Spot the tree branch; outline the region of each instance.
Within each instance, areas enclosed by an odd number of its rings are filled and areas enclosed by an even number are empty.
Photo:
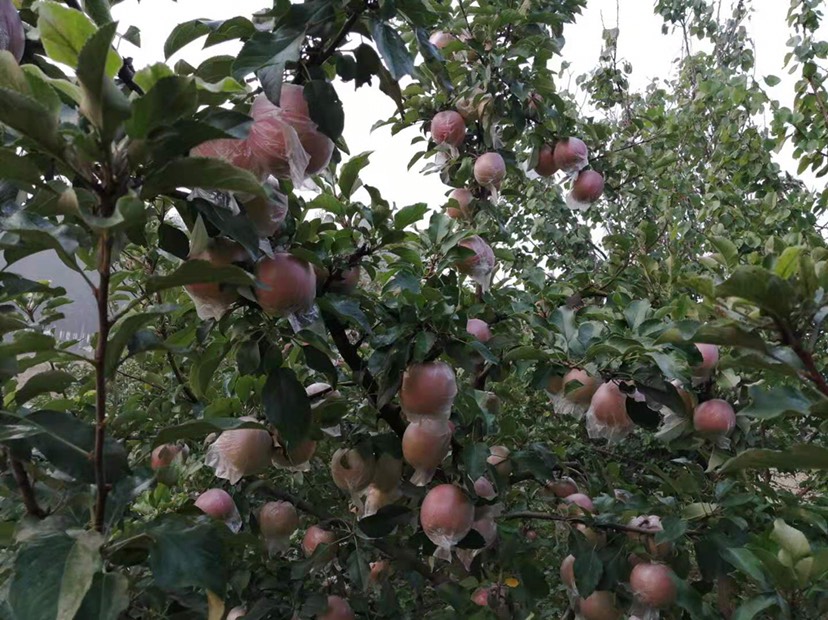
[[[817,388],[824,396],[828,397],[828,383],[816,365],[812,353],[804,348],[800,337],[792,331],[790,327],[781,319],[773,317],[774,322],[781,336],[782,343],[790,347],[802,362],[806,370],[805,376],[815,384]]]
[[[602,523],[581,517],[564,516],[540,512],[524,511],[517,511],[519,512],[508,513],[497,518],[501,520],[517,520],[521,519],[532,520],[543,520],[578,524],[582,524],[600,529],[637,533],[642,535],[655,536],[659,531],[613,523]]]
[[[194,404],[198,403],[198,399],[192,391],[185,380],[171,352],[167,351],[167,359],[169,364],[176,379],[182,388],[185,395],[190,402]]]
[[[314,64],[321,65],[336,52],[337,48],[340,46],[362,14],[367,8],[367,2],[364,2],[362,6],[356,10],[348,17],[340,30],[334,37],[330,43],[323,50],[313,57]]]
[[[827,126],[828,126],[828,109],[825,104],[823,100],[820,98],[820,94],[817,88],[812,76],[808,76],[806,79],[814,95],[816,103],[820,111]]]
[[[103,532],[106,498],[109,489],[105,479],[104,446],[106,423],[106,357],[109,333],[111,325],[108,313],[109,289],[110,284],[113,240],[104,232],[99,241],[99,285],[96,290],[99,329],[97,346],[94,360],[96,392],[96,418],[94,460],[95,481],[97,490],[94,517],[94,526],[97,531]]]
[[[323,320],[341,356],[351,369],[354,374],[358,376],[359,381],[368,394],[369,398],[374,406],[378,409],[380,419],[385,421],[400,438],[404,434],[406,426],[398,407],[388,404],[378,407],[377,397],[378,393],[378,384],[367,368],[357,349],[349,340],[345,328],[336,317],[328,313],[323,313]]]
[[[36,499],[33,487],[26,471],[21,461],[9,454],[8,460],[11,471],[22,497],[23,503],[28,514],[39,519],[45,518],[47,514],[39,505]]]
[[[392,545],[380,540],[370,540],[371,544],[380,551],[395,560],[400,562],[423,577],[436,586],[451,581],[446,577],[434,572],[414,554],[400,546]]]

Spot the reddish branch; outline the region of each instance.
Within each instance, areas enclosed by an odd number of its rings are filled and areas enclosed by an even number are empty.
[[[105,504],[109,488],[105,479],[104,447],[106,424],[106,359],[108,340],[111,324],[108,313],[109,288],[110,284],[113,240],[105,232],[99,240],[99,284],[95,291],[97,306],[99,329],[97,345],[94,359],[96,390],[96,418],[94,464],[96,486],[97,490],[94,517],[94,528],[101,533],[104,526]]]
[[[612,523],[599,523],[586,518],[580,517],[564,516],[540,512],[524,511],[519,511],[500,516],[499,519],[504,520],[516,520],[520,519],[535,520],[543,520],[570,523],[581,524],[600,529],[628,532],[652,536],[656,535],[659,532],[648,529]]]
[[[39,505],[36,499],[33,487],[22,463],[10,454],[8,458],[10,468],[19,490],[21,494],[24,506],[28,514],[39,519],[45,518],[47,514]]]
[[[782,343],[791,348],[803,364],[806,370],[805,376],[815,384],[817,388],[823,395],[828,396],[828,383],[825,378],[819,370],[813,358],[812,353],[803,347],[801,338],[791,330],[784,320],[774,317],[774,321],[781,337]]]

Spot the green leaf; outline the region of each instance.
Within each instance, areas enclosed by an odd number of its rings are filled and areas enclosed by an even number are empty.
[[[114,71],[111,71],[110,62],[107,55],[116,31],[116,24],[112,21],[90,37],[79,54],[77,74],[82,90],[81,112],[99,129],[105,141],[109,141],[120,125],[130,114],[130,104],[127,98],[113,82],[112,77],[120,66],[120,59],[115,56],[117,64]]]
[[[310,401],[303,386],[292,370],[285,368],[274,368],[269,373],[262,392],[262,401],[266,418],[278,431],[283,440],[287,442],[288,446],[299,442],[307,437],[310,430],[312,418],[311,413]]]
[[[470,479],[474,481],[487,472],[487,459],[490,454],[489,446],[486,443],[469,443],[464,445],[463,454],[463,459],[466,472]]]
[[[73,257],[81,242],[81,235],[79,229],[64,225],[55,225],[46,219],[23,211],[19,211],[4,219],[0,219],[0,230],[13,233],[20,238],[20,244],[26,251],[25,256],[41,250],[50,249],[54,251],[65,265],[75,271],[81,271]],[[7,251],[5,258],[8,263],[12,264]],[[3,246],[2,242],[4,239],[0,238],[0,250]],[[0,98],[0,107],[3,99]]]
[[[6,88],[27,95],[31,95],[31,88],[27,80],[24,72],[13,55],[8,50],[0,50],[0,87]]]
[[[732,458],[725,462],[721,469],[721,473],[730,473],[747,469],[766,469],[775,468],[784,471],[809,470],[823,470],[828,469],[828,449],[820,446],[805,444],[796,444],[785,450],[749,449]]]
[[[365,331],[371,333],[371,327],[366,316],[359,306],[359,302],[353,299],[345,297],[334,297],[326,296],[318,300],[319,305],[323,311],[329,311],[335,314],[340,318],[349,323],[356,324]]]
[[[357,524],[360,531],[369,538],[382,538],[392,533],[397,526],[408,522],[411,517],[411,510],[404,506],[397,504],[393,504],[381,507],[375,514],[359,520]]]
[[[283,27],[273,32],[258,32],[247,40],[233,63],[232,76],[242,82],[246,76],[257,71],[264,69],[280,77],[286,63],[298,61],[302,43],[305,38],[305,28]],[[280,91],[281,78],[277,84],[269,83],[265,85],[268,98],[275,102]]]
[[[118,573],[96,573],[90,587],[76,616],[78,620],[88,618],[98,620],[118,620],[129,605],[130,600],[128,591],[129,583],[126,577]]]
[[[32,97],[28,96],[7,88],[0,88],[0,123],[4,124],[35,142],[48,153],[62,158],[63,142],[58,133],[58,127],[57,118],[44,106]]]
[[[147,281],[147,293],[153,293],[167,289],[191,284],[206,283],[212,282],[238,286],[255,286],[255,279],[251,274],[236,266],[216,266],[205,260],[187,260],[174,272],[165,276],[152,276]]]
[[[742,604],[735,611],[730,620],[751,620],[763,611],[777,605],[777,596],[773,595],[759,595]]]
[[[729,279],[716,287],[716,296],[721,297],[733,297],[745,299],[774,316],[783,319],[789,315],[796,297],[791,285],[774,274],[760,267],[754,266],[744,266],[738,268]]]
[[[112,328],[110,337],[108,342],[105,363],[105,373],[107,377],[113,376],[121,359],[122,353],[127,346],[130,340],[138,330],[172,310],[175,306],[160,306],[143,313],[131,315],[121,320]]]
[[[359,177],[359,172],[369,164],[369,157],[373,153],[369,151],[356,156],[352,158],[341,167],[339,178],[339,186],[342,194],[346,199],[351,197]]]
[[[320,131],[334,141],[338,140],[343,132],[345,119],[343,106],[332,84],[324,80],[311,80],[304,85],[304,97],[308,104],[310,118],[317,124]]]
[[[799,389],[790,386],[770,387],[762,385],[752,385],[747,389],[752,403],[738,412],[748,417],[759,419],[772,419],[788,413],[808,415],[812,404],[810,400],[805,397]]]
[[[428,211],[428,205],[425,203],[418,203],[404,207],[397,212],[394,217],[394,225],[397,230],[401,230],[416,222],[420,221]]]
[[[78,61],[82,50],[87,41],[94,35],[97,30],[96,26],[83,12],[72,9],[52,0],[41,0],[38,5],[38,20],[37,24],[44,47],[48,55],[51,59],[74,68],[78,68]],[[123,63],[115,50],[109,49],[106,54],[106,75],[111,78],[115,76]]]
[[[360,590],[365,590],[369,583],[369,579],[371,570],[365,557],[358,544],[349,556],[347,560],[347,566],[348,574],[351,583],[355,585]]]
[[[774,266],[774,273],[780,277],[787,280],[797,273],[799,269],[799,260],[805,248],[801,246],[793,246],[786,248],[778,258]]]
[[[5,180],[22,182],[31,185],[36,185],[40,184],[41,174],[39,167],[29,158],[25,156],[19,155],[10,149],[0,148],[0,169]]]
[[[180,440],[194,440],[202,439],[213,433],[220,433],[227,430],[246,429],[265,429],[262,425],[255,422],[247,421],[236,418],[215,418],[192,420],[176,426],[166,428],[160,431],[154,441],[153,447],[167,443],[173,443]]]
[[[84,8],[97,25],[102,26],[113,21],[111,16],[109,0],[84,0]]]
[[[191,187],[242,192],[264,197],[264,191],[258,179],[252,174],[223,161],[212,158],[188,157],[171,161],[153,172],[145,180],[141,194],[143,198],[150,199],[162,193],[173,191],[180,187]]]
[[[194,361],[190,369],[189,380],[189,385],[196,397],[203,399],[206,397],[210,383],[218,367],[222,362],[228,351],[228,345],[222,342],[215,342],[207,348],[207,350]]]
[[[83,532],[74,538],[62,532],[45,536],[38,536],[23,546],[16,558],[9,591],[9,602],[18,620],[72,620],[91,586],[96,572],[101,568],[102,560],[99,551],[104,539],[98,532]]]
[[[336,197],[331,194],[326,193],[322,193],[307,204],[308,209],[320,209],[338,216],[342,216],[345,215],[345,206]]]
[[[725,263],[728,267],[732,267],[737,264],[739,255],[737,246],[727,238],[714,236],[710,238],[711,243],[723,258]]]
[[[199,38],[207,35],[212,32],[211,28],[208,21],[204,19],[195,19],[190,21],[176,25],[166,40],[164,46],[164,50],[165,60],[170,58],[173,54],[188,44]]]
[[[549,586],[546,580],[543,570],[527,557],[519,563],[519,572],[522,583],[534,599],[541,599],[545,597],[549,594]]]
[[[19,388],[15,394],[15,401],[18,405],[22,405],[26,403],[30,400],[42,394],[58,392],[63,392],[77,380],[75,375],[71,373],[59,370],[48,370],[35,375],[28,379],[24,385]]]
[[[172,69],[163,63],[156,63],[147,66],[136,72],[133,81],[137,84],[147,93],[154,85],[161,78],[175,75]]]
[[[221,536],[217,528],[226,526],[220,523],[214,523],[192,525],[180,517],[170,516],[157,521],[148,531],[153,540],[149,553],[149,565],[157,586],[164,589],[177,589],[189,586],[208,589],[222,597],[226,588],[228,567]]]
[[[175,121],[192,116],[196,112],[198,105],[198,95],[195,79],[176,75],[159,79],[145,95],[135,101],[133,105],[132,116],[126,126],[127,131],[132,138],[146,138],[154,129],[167,125],[172,125]]]
[[[333,387],[336,387],[338,378],[336,369],[328,354],[313,346],[308,345],[302,347],[306,362],[310,368],[324,375]]]
[[[5,414],[17,418],[23,423],[38,428],[40,433],[29,438],[27,442],[42,453],[47,460],[60,470],[83,482],[94,483],[96,478],[92,456],[95,444],[95,427],[82,421],[67,413],[54,411],[42,410],[23,417]],[[106,436],[104,447],[105,480],[109,483],[115,483],[129,473],[127,453],[122,445],[110,436]]]
[[[765,574],[760,561],[752,552],[744,548],[732,548],[723,550],[722,555],[725,560],[760,584],[764,584],[766,580]]]
[[[372,35],[378,50],[384,61],[390,75],[394,80],[398,80],[404,76],[412,73],[414,69],[414,63],[403,40],[397,32],[389,23],[375,20],[372,24]]]
[[[143,225],[146,220],[146,208],[144,202],[132,195],[126,195],[118,199],[113,214],[108,217],[103,217],[95,215],[81,207],[81,215],[84,221],[92,228],[98,231],[107,230],[121,230]]]
[[[168,224],[162,222],[159,226],[158,230],[159,244],[159,248],[184,261],[189,254],[189,240],[186,234],[181,230]]]
[[[141,48],[141,33],[140,29],[133,25],[130,25],[127,30],[123,35],[123,39],[131,43],[137,47]]]
[[[253,375],[258,373],[261,366],[261,356],[258,341],[252,339],[240,343],[236,351],[235,360],[240,375]]]
[[[631,329],[636,330],[644,321],[650,313],[651,306],[649,300],[635,300],[624,311],[624,316]]]
[[[589,597],[595,590],[600,582],[603,572],[603,565],[596,551],[590,550],[577,556],[573,567],[576,585],[579,595],[583,598]]]
[[[520,346],[508,351],[504,356],[504,361],[511,362],[509,361],[532,360],[543,360],[547,359],[546,353],[532,346]]]

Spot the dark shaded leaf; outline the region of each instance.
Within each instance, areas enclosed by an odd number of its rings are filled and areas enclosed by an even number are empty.
[[[89,38],[84,45],[79,55],[77,73],[83,94],[80,110],[99,130],[104,140],[108,142],[114,135],[119,125],[130,116],[130,102],[115,84],[112,78],[121,65],[121,60],[112,49],[112,41],[116,31],[116,23],[110,22]]]
[[[176,75],[159,79],[144,96],[136,100],[133,105],[132,115],[126,126],[127,131],[132,138],[146,138],[155,128],[167,125],[171,125],[177,120],[192,116],[198,107],[198,96],[195,79]]]
[[[742,415],[758,419],[772,419],[787,413],[806,415],[810,412],[811,401],[805,397],[799,389],[788,386],[770,387],[759,385],[752,385],[747,389],[752,403],[738,412]]]
[[[310,402],[303,386],[292,370],[285,368],[275,368],[270,371],[262,392],[262,401],[266,418],[278,431],[281,438],[289,445],[294,444],[306,438],[310,430],[311,422],[311,413]]]
[[[399,525],[407,522],[411,516],[411,510],[403,506],[392,504],[381,508],[378,512],[373,515],[364,518],[358,521],[358,527],[361,532],[369,538],[382,538],[392,533],[394,529]]]
[[[221,535],[217,529],[225,526],[219,522],[193,525],[179,517],[172,516],[163,518],[152,525],[148,532],[154,538],[150,548],[149,563],[156,584],[162,589],[175,589],[190,586],[207,589],[220,596],[224,595],[227,579],[227,564]]]
[[[253,286],[256,282],[251,274],[236,266],[218,267],[207,261],[201,260],[187,260],[174,272],[165,276],[153,276],[147,280],[147,291],[152,293],[175,287],[201,283],[214,282],[239,286]]]
[[[725,462],[721,469],[722,473],[729,473],[746,469],[765,469],[774,468],[784,471],[809,470],[823,470],[828,469],[828,448],[807,444],[796,444],[785,450],[749,449],[732,458]]]
[[[48,370],[35,375],[28,379],[25,384],[18,389],[15,395],[15,402],[21,406],[33,398],[46,393],[62,392],[74,383],[77,379],[75,375],[66,371],[56,370]]]
[[[190,157],[171,161],[153,172],[145,179],[141,194],[143,198],[149,199],[166,192],[170,192],[182,187],[212,189],[243,192],[264,197],[264,191],[258,179],[251,173],[214,158]]]
[[[28,542],[18,553],[9,590],[9,602],[18,620],[53,620],[57,618],[73,618],[80,607],[102,562],[99,550],[104,538],[96,532],[84,532],[75,538],[60,532],[43,536],[38,536]]]
[[[311,80],[304,85],[304,96],[308,104],[310,117],[318,126],[319,130],[334,141],[338,140],[343,133],[345,118],[342,104],[332,84],[324,80]]]
[[[583,599],[589,597],[596,589],[603,573],[603,565],[596,551],[590,550],[576,556],[574,567],[573,566],[576,586],[579,594]]]
[[[111,572],[109,573],[96,573],[90,587],[76,616],[77,619],[88,618],[98,620],[118,620],[121,614],[129,605],[130,598],[128,590],[129,584],[127,578],[120,574]]]
[[[40,429],[41,433],[28,439],[27,442],[42,453],[55,467],[81,481],[91,483],[95,481],[94,465],[92,457],[95,444],[95,427],[80,420],[67,413],[45,410],[39,411],[20,419],[26,424],[33,425]],[[129,473],[127,453],[122,445],[110,436],[106,436],[104,447],[105,476],[107,483],[115,483]]]
[[[199,420],[192,420],[176,426],[166,428],[160,431],[154,441],[153,447],[167,443],[173,443],[179,440],[192,439],[201,439],[213,433],[220,433],[227,430],[244,429],[264,429],[261,424],[236,418],[211,418]]]
[[[298,60],[301,44],[305,36],[305,29],[301,27],[284,27],[272,32],[258,32],[247,40],[233,63],[232,74],[234,78],[240,81],[250,74],[265,68],[275,68],[277,73],[281,73],[286,63]],[[278,102],[278,97],[272,97],[278,93],[278,88],[274,91],[272,84],[267,93],[267,97],[274,103]]]
[[[372,21],[372,35],[378,50],[384,61],[390,75],[394,80],[398,80],[404,76],[412,73],[414,69],[414,64],[403,40],[397,32],[389,23],[381,21]]]

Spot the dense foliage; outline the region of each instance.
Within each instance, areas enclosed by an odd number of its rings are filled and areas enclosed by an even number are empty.
[[[828,315],[828,252],[819,223],[827,200],[778,167],[773,152],[792,145],[800,172],[827,173],[828,99],[821,1],[791,1],[789,69],[799,77],[791,110],[766,94],[779,78],[755,75],[747,0],[724,10],[711,0],[659,0],[654,6],[665,25],[706,51],[682,55],[674,76],[635,93],[617,51],[618,29],[605,30],[601,62],[568,93],[551,68],[567,58],[562,28],[578,19],[586,0],[306,0],[276,0],[262,11],[219,22],[198,19],[175,26],[163,49],[168,59],[191,42],[241,42],[238,55],[137,67],[116,52],[119,37],[140,45],[140,31],[112,20],[109,1],[0,0],[0,334],[0,453],[0,617],[21,620],[64,618],[528,618],[824,618],[828,613],[828,381],[823,323]],[[359,177],[373,155],[350,153],[341,133],[348,119],[335,91],[350,87],[379,89],[396,103],[393,118],[377,120],[378,131],[421,128],[407,174],[439,174],[451,196],[444,205],[392,204]],[[90,348],[56,340],[50,329],[69,303],[60,282],[35,282],[14,274],[14,262],[45,250],[82,275],[96,301],[99,328]]]

